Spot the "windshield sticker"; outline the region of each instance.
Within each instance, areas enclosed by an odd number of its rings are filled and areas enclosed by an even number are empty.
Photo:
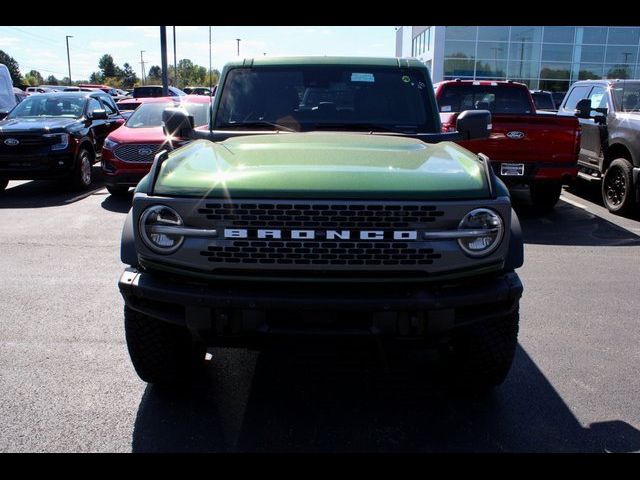
[[[451,110],[451,106],[449,105],[444,105],[441,107],[441,111],[444,112],[450,112]]]
[[[351,81],[354,82],[375,82],[374,74],[370,73],[359,73],[353,72],[351,75]]]
[[[411,80],[409,76],[408,75],[404,75],[403,77],[402,75],[402,81],[406,83],[409,83]]]

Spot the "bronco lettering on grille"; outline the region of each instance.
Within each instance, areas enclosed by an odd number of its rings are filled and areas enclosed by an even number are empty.
[[[410,240],[417,240],[417,232],[410,230],[395,231],[375,230],[365,230],[356,232],[352,232],[348,230],[295,230],[285,231],[277,229],[224,229],[224,237],[230,239],[246,239],[250,238],[263,239],[281,239],[312,240],[322,236],[328,240],[349,240],[357,238],[361,240],[401,240],[405,241]]]

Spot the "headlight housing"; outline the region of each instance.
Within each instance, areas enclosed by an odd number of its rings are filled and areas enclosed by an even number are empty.
[[[106,138],[103,144],[103,148],[105,148],[109,150],[114,150],[118,145],[118,143],[114,141],[109,138]]]
[[[468,255],[474,257],[482,257],[490,254],[499,246],[504,234],[504,223],[500,215],[495,211],[485,208],[478,208],[467,213],[460,223],[458,229],[463,231],[468,230],[467,234],[458,238],[458,243],[461,249]]]
[[[69,144],[69,134],[65,133],[56,133],[52,134],[45,134],[44,137],[49,138],[55,138],[59,141],[51,146],[51,150],[63,150],[67,148]]]
[[[184,236],[175,233],[172,231],[184,225],[183,221],[179,214],[171,208],[163,205],[156,205],[147,208],[142,214],[139,221],[139,229],[141,238],[146,246],[157,253],[164,254],[170,254],[176,251],[182,244],[184,240]]]

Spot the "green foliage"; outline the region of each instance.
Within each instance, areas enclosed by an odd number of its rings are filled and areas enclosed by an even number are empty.
[[[53,75],[49,75],[46,79],[44,83],[47,85],[59,85],[59,80]]]
[[[103,77],[117,77],[117,67],[114,62],[113,57],[109,54],[105,54],[99,59],[98,65],[101,70]]]
[[[8,69],[14,85],[21,85],[23,82],[22,76],[20,72],[19,66],[17,61],[6,53],[0,49],[0,64],[4,64]]]

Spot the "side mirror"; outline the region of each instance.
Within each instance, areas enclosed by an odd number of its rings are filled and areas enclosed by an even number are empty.
[[[576,106],[575,113],[576,117],[580,118],[585,119],[591,118],[591,112],[592,110],[591,105],[591,101],[588,99],[581,99]]]
[[[186,113],[183,109],[177,108],[166,108],[163,112],[162,116],[163,122],[163,130],[165,135],[177,138],[189,138],[194,128],[194,117]]]
[[[104,119],[108,119],[108,115],[105,109],[97,109],[92,111],[86,116],[90,119],[95,120]]]
[[[7,111],[0,111],[0,120],[2,120],[7,117],[8,113]]]
[[[460,113],[456,121],[456,129],[462,137],[462,140],[468,140],[488,138],[492,128],[490,111],[486,110],[467,110]]]

